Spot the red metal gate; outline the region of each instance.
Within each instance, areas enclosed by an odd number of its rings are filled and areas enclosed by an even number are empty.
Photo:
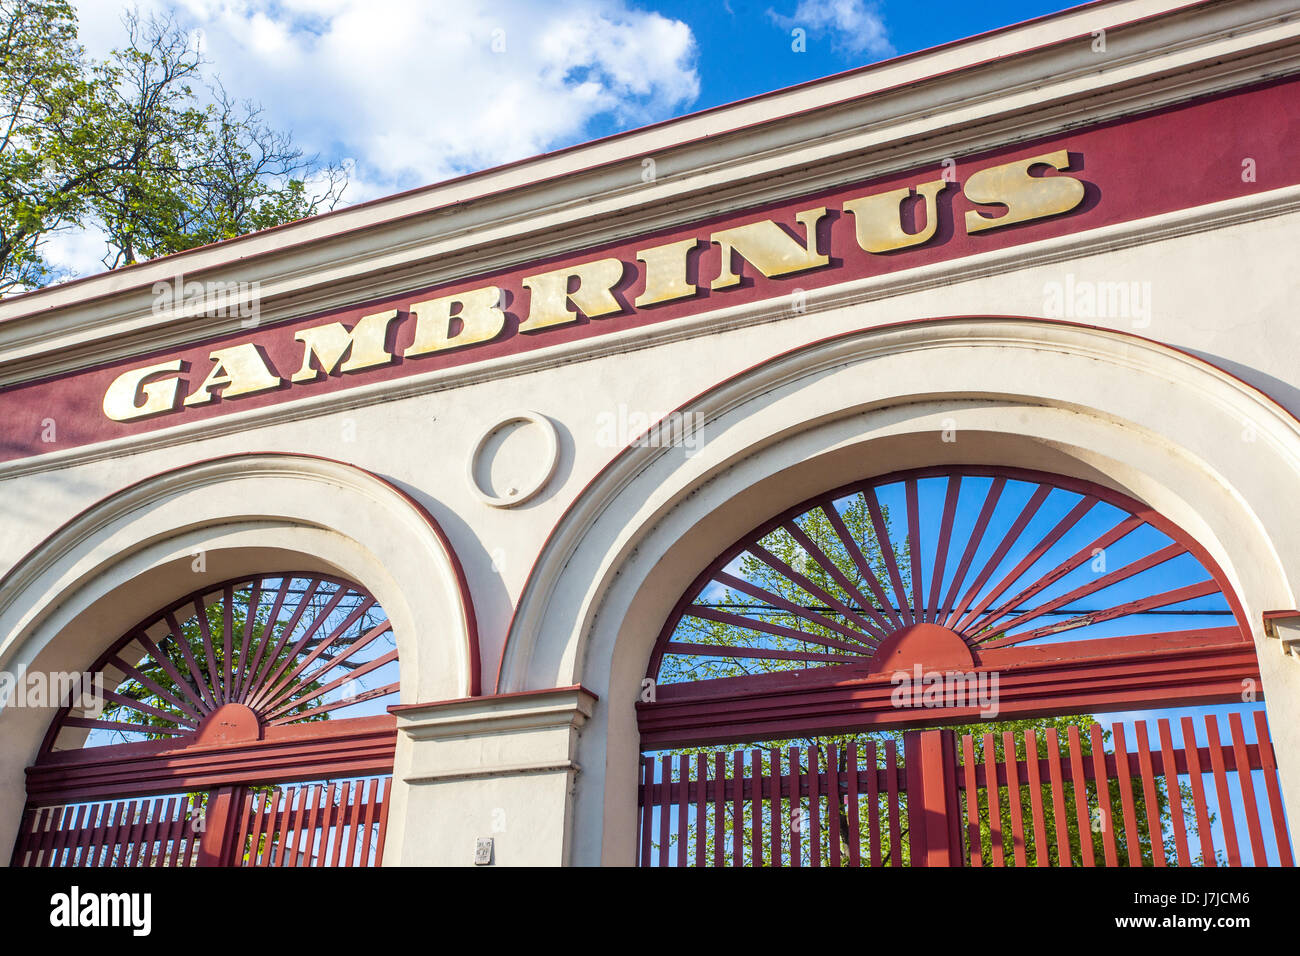
[[[1062,740],[1056,729],[980,736],[937,730],[903,732],[902,754],[894,740],[799,748],[703,752],[643,758],[640,791],[640,863],[644,866],[1116,866],[1294,865],[1274,756],[1263,711],[1253,713],[1254,741],[1247,739],[1240,713],[1229,714],[1229,742],[1224,744],[1216,717],[1156,721],[1154,742],[1145,721],[1135,722],[1131,744],[1123,724],[1113,726],[1110,749],[1103,746],[1104,727],[1094,724],[1084,732],[1073,726]]]
[[[382,860],[396,737],[395,719],[385,711],[396,695],[397,652],[387,617],[371,595],[349,582],[318,575],[279,573],[217,583],[167,606],[112,643],[90,671],[104,688],[100,701],[67,701],[53,720],[36,763],[27,770],[28,801],[11,861],[18,866],[373,866]]]
[[[318,783],[287,787],[227,787],[209,792],[31,808],[25,813],[11,864],[30,867],[347,866],[377,866],[382,859],[392,778],[376,777],[332,783]]]

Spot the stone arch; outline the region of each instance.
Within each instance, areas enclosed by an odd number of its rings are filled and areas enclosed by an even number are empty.
[[[459,560],[435,520],[407,494],[378,476],[342,462],[294,454],[254,453],[208,460],[159,474],[117,492],[76,516],[21,560],[0,583],[0,667],[6,670],[81,671],[117,636],[171,598],[241,574],[290,570],[331,574],[362,583],[378,600],[392,620],[400,657],[400,698],[403,702],[471,696],[479,692],[478,642],[474,611]],[[23,767],[31,762],[55,708],[7,708],[0,712],[0,730],[10,742],[0,795],[0,845],[9,845],[24,801]]]
[[[628,447],[593,481],[558,524],[531,575],[516,612],[498,674],[498,692],[582,683],[604,701],[583,740],[574,816],[574,852],[577,861],[630,862],[637,734],[634,705],[651,646],[674,600],[721,548],[764,518],[809,496],[854,479],[915,466],[999,463],[1086,479],[1142,501],[1185,529],[1223,568],[1252,622],[1270,608],[1293,607],[1300,584],[1300,527],[1287,503],[1300,478],[1300,424],[1270,398],[1200,359],[1133,335],[1042,320],[986,317],[930,320],[840,335],[778,356],[705,392],[680,410],[700,417],[705,439],[695,447]],[[1283,728],[1300,698],[1300,674],[1275,653],[1259,655],[1269,693],[1280,753],[1290,748]],[[1296,804],[1300,768],[1284,761],[1282,772],[1289,803]]]

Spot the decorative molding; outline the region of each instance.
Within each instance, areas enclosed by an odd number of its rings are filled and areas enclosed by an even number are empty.
[[[441,740],[555,727],[581,727],[591,715],[598,696],[580,685],[569,687],[482,696],[446,701],[394,706],[388,711],[398,718],[398,731],[416,740]]]
[[[187,443],[195,440],[245,432],[253,428],[296,421],[533,372],[792,318],[788,297],[780,296],[666,321],[650,327],[610,332],[601,336],[395,380],[372,383],[329,394],[287,401],[276,405],[183,424],[155,432],[0,463],[0,480]],[[1300,211],[1300,184],[1155,217],[1130,221],[1005,249],[808,290],[804,314],[814,314],[1051,264],[1289,214]]]
[[[484,431],[474,445],[466,465],[467,482],[471,490],[481,502],[492,507],[507,509],[521,505],[534,497],[543,490],[553,477],[559,462],[558,434],[554,425],[548,418],[536,412],[521,410],[505,416]],[[542,433],[546,447],[539,460],[543,463],[540,471],[532,481],[521,488],[510,488],[505,496],[494,495],[482,486],[475,472],[480,463],[488,441],[505,427],[520,422],[536,426]]]
[[[415,743],[410,769],[402,777],[408,783],[430,783],[477,778],[559,773],[576,774],[581,768],[574,758],[577,734],[591,716],[598,697],[581,686],[558,688],[389,708],[397,718],[399,732]],[[484,737],[498,738],[500,742],[488,747],[478,743]]]

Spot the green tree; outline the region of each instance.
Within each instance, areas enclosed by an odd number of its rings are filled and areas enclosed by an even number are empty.
[[[42,257],[42,247],[54,234],[83,227],[101,232],[106,241],[105,267],[113,268],[306,217],[335,206],[347,184],[344,169],[304,155],[288,134],[269,127],[257,104],[232,100],[216,77],[206,76],[202,56],[173,18],[124,15],[127,44],[101,62],[90,61],[77,41],[76,15],[67,0],[0,0],[0,218],[0,294],[31,289],[61,277]]]

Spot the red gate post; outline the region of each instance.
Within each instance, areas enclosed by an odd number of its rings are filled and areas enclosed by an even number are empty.
[[[227,786],[210,791],[204,815],[204,826],[196,862],[196,866],[224,866],[234,864],[239,848],[234,846],[240,815],[243,811],[245,787]]]
[[[931,730],[927,731],[909,731],[904,734],[905,767],[908,808],[910,860],[912,866],[963,866],[964,860],[960,837],[960,805],[957,793],[955,738],[951,730]]]

